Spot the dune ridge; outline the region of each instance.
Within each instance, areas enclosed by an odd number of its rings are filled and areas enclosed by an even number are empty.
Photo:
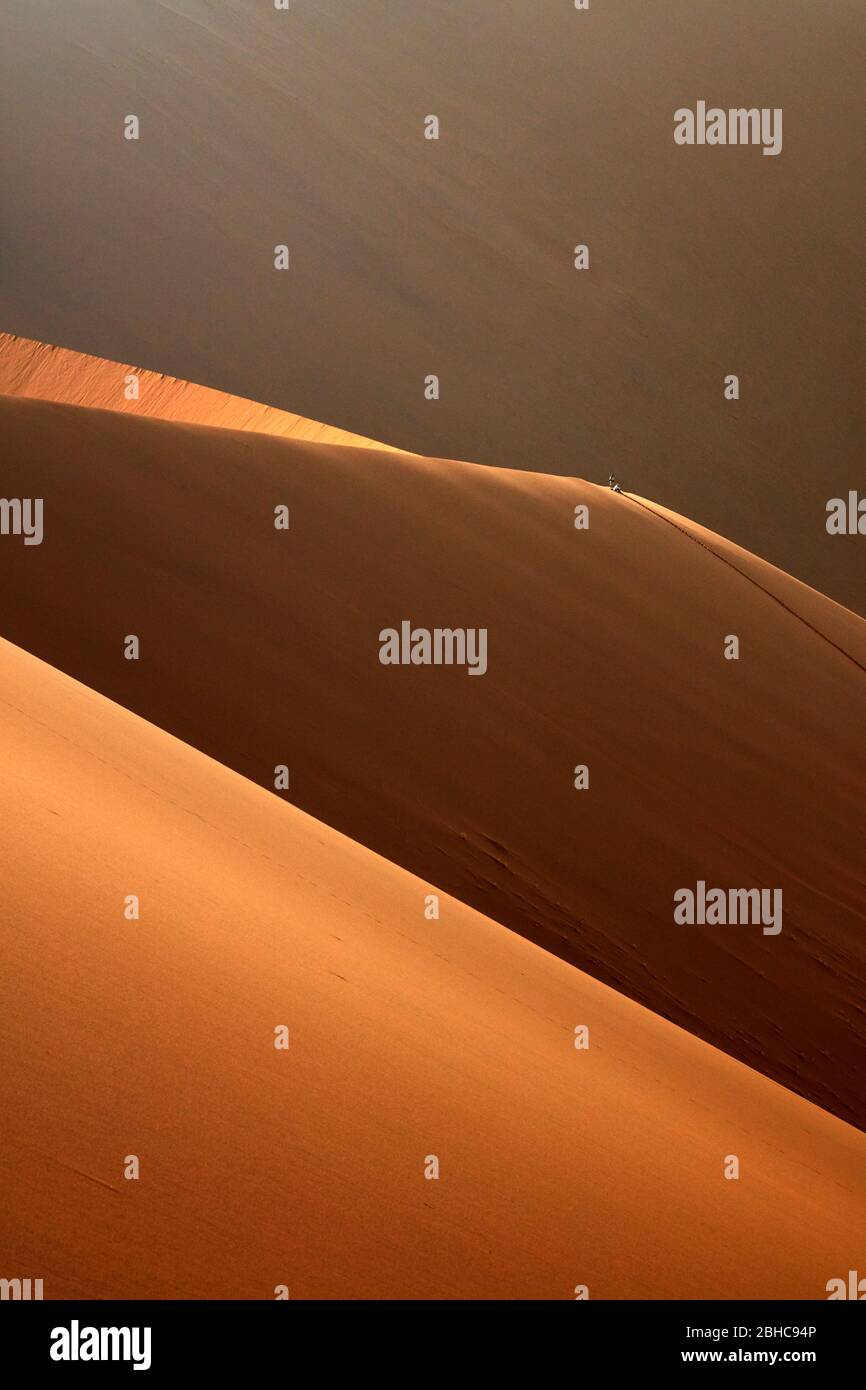
[[[0,804],[6,829],[0,938],[2,1071],[0,1274],[44,1277],[46,1298],[270,1298],[284,1284],[293,1298],[571,1299],[578,1284],[593,1298],[825,1298],[827,1281],[857,1265],[866,1136],[451,898],[443,896],[438,922],[423,915],[428,885],[5,641],[0,641]],[[722,1178],[730,1154],[740,1157],[740,1180]],[[587,1051],[573,1046],[578,1024],[591,1030]],[[138,1181],[122,1177],[130,1154],[140,1161]],[[129,893],[139,898],[139,919],[123,917]],[[437,1181],[422,1176],[430,1154],[441,1163]],[[289,1027],[289,1050],[273,1047],[279,1025]]]
[[[267,788],[280,764],[290,768],[290,799],[311,814],[853,1124],[864,1127],[864,885],[859,870],[866,768],[862,724],[866,625],[847,610],[683,517],[673,527],[630,499],[577,480],[203,427],[7,396],[0,401],[8,493],[46,498],[46,542],[35,549],[7,537],[0,549],[3,635]],[[489,627],[489,672],[475,681],[454,668],[382,667],[378,633],[407,619],[419,626]],[[754,925],[676,925],[673,894],[700,881],[725,889],[783,891],[784,930],[771,938]],[[122,659],[128,632],[141,637],[141,661]],[[277,504],[290,506],[291,530],[273,530]],[[740,660],[723,659],[726,636],[740,635]],[[574,789],[575,766],[589,767],[589,790]],[[589,529],[574,530],[575,506],[589,507]]]
[[[392,447],[317,421],[170,376],[5,333],[0,333],[0,393],[131,413],[135,415],[244,430],[329,443],[384,449]],[[131,376],[138,394],[129,399],[126,394]]]
[[[796,618],[853,664],[858,670],[866,674],[866,665],[805,616],[804,609],[814,609],[817,621],[826,623],[833,610],[827,608],[822,595],[817,595],[818,603],[810,602],[806,586],[788,586],[789,598],[796,597],[798,607],[793,607],[768,585],[772,580],[773,567],[765,565],[758,567],[749,563],[758,557],[752,557],[746,552],[685,518],[679,517],[647,499],[638,497],[631,493],[623,493],[633,502],[658,516],[711,553],[755,586],[761,593],[775,601],[782,609]],[[792,578],[779,571],[782,575],[783,584]],[[760,577],[750,573],[750,569],[757,569]]]
[[[866,12],[861,0],[763,0],[759,6],[606,0],[591,18],[567,0],[427,0],[423,9],[386,0],[318,0],[280,13],[258,0],[185,0],[132,7],[117,24],[117,0],[90,0],[84,9],[41,4],[0,10],[0,109],[17,135],[5,150],[7,268],[0,282],[0,325],[20,334],[166,370],[423,454],[604,481],[612,467],[627,487],[696,520],[866,615],[863,537],[827,535],[827,501],[863,487],[866,280],[862,232],[866,216],[860,128],[850,115],[860,100]],[[730,106],[783,108],[785,139],[781,157],[765,159],[755,149],[678,147],[673,113],[701,97]],[[138,95],[142,139],[125,141],[121,122],[132,92]],[[291,248],[291,269],[274,270],[275,244]],[[439,140],[424,139],[428,111],[442,122]],[[424,396],[429,374],[439,377],[439,400]],[[738,400],[725,398],[729,376],[738,377]],[[76,92],[76,120],[69,120],[67,92]]]

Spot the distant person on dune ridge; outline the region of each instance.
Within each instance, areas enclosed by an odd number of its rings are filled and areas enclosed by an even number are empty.
[[[608,484],[611,490],[618,493],[622,493],[622,490],[621,486],[612,473],[609,474]]]

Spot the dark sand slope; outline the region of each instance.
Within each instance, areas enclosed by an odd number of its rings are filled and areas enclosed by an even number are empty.
[[[3,635],[270,788],[277,764],[291,768],[291,801],[838,1115],[864,1126],[864,887],[862,866],[866,625],[855,616],[716,536],[578,480],[146,420],[36,401],[0,401],[6,495],[45,497],[45,541],[29,549],[15,536],[0,539]],[[378,632],[406,618],[420,626],[488,627],[490,669],[478,679],[454,667],[384,667],[378,661]],[[753,925],[683,926],[673,924],[673,893],[702,879],[711,887],[783,889],[783,931],[776,937]],[[291,506],[291,531],[274,531],[273,506]],[[123,638],[140,636],[141,661],[123,660]],[[573,508],[590,505],[590,530],[574,530]],[[741,638],[740,661],[722,658],[727,634]],[[572,787],[576,764],[590,766],[589,791]]]
[[[425,454],[604,481],[612,466],[635,489],[727,536],[848,606],[866,614],[865,538],[826,535],[826,500],[866,486],[865,185],[859,110],[866,28],[864,0],[595,1],[584,14],[569,0],[298,1],[282,14],[267,0],[92,0],[77,6],[34,3],[0,6],[0,125],[16,134],[2,152],[4,258],[0,271],[0,327],[257,398]],[[677,147],[673,111],[701,100],[725,108],[782,108],[783,152],[764,158],[759,147]],[[290,246],[291,270],[274,271],[273,247]],[[122,138],[127,112],[141,118],[139,142]],[[723,399],[726,374],[740,376],[740,401]],[[427,113],[440,117],[440,140],[422,138]],[[424,399],[424,378],[440,376],[439,402]],[[590,269],[574,270],[575,245],[589,246]]]
[[[18,649],[0,641],[0,802],[4,827],[0,1099],[5,1120],[0,1135],[0,1274],[44,1278],[46,1297],[269,1297],[284,1283],[293,1297],[572,1298],[579,1283],[595,1298],[826,1297],[826,1281],[856,1266],[863,1220],[864,1135],[455,901],[444,897],[438,923],[423,918],[425,884]],[[140,921],[125,921],[122,904],[129,893],[140,895]],[[432,1153],[440,1159],[439,1181],[424,1181],[424,1161]],[[588,1052],[573,1047],[575,1024],[591,1028]],[[722,1178],[729,1153],[740,1158],[740,1181]],[[289,1051],[273,1048],[274,1027],[290,1027]],[[137,1183],[121,1176],[131,1153],[141,1162]]]

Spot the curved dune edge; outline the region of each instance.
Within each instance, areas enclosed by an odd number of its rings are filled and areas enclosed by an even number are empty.
[[[388,450],[392,447],[332,426],[227,393],[158,373],[6,333],[0,333],[0,394],[41,399],[187,423],[202,424],[320,442]],[[127,399],[127,389],[139,391],[135,398]],[[131,375],[137,379],[134,385],[129,384]]]
[[[446,896],[437,922],[423,916],[429,886],[5,641],[0,643],[0,784],[5,834],[0,1096],[7,1119],[0,1134],[3,1276],[44,1277],[46,1297],[271,1297],[280,1283],[296,1298],[572,1298],[579,1283],[595,1298],[824,1298],[826,1282],[856,1266],[866,1136]],[[587,1052],[572,1046],[576,1023],[591,1029]],[[277,1024],[290,1027],[289,1051],[272,1047]],[[140,897],[140,921],[123,919],[129,893]],[[729,1154],[741,1160],[740,1181],[722,1178]],[[121,1176],[131,1153],[141,1161],[138,1182]],[[438,1182],[422,1176],[430,1153],[441,1162]]]
[[[752,556],[729,563],[630,499],[580,481],[183,424],[8,397],[0,399],[7,494],[45,498],[46,540],[34,548],[8,536],[0,547],[1,634],[262,785],[272,787],[276,764],[290,767],[292,800],[306,811],[850,1122],[866,1127],[863,1035],[866,896],[859,871],[864,763],[862,728],[866,623]],[[489,667],[482,679],[447,667],[384,667],[378,660],[378,633],[406,618],[418,625],[489,628]],[[699,881],[724,888],[782,889],[783,934],[765,937],[758,925],[680,927],[673,922],[674,893]],[[734,632],[743,644],[739,662],[723,659],[725,637]],[[123,660],[123,637],[140,636],[142,660]],[[290,506],[291,530],[274,530],[274,505]],[[575,792],[573,768],[590,767],[590,791]],[[590,529],[574,530],[574,506],[590,507]]]

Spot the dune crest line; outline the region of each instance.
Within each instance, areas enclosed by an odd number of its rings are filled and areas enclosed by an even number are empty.
[[[666,523],[726,565],[775,602],[847,659],[862,672],[866,675],[866,668],[853,656],[817,628],[799,613],[724,556],[718,552],[687,530],[653,507],[646,504],[633,494],[623,490],[623,495],[645,511]]]

